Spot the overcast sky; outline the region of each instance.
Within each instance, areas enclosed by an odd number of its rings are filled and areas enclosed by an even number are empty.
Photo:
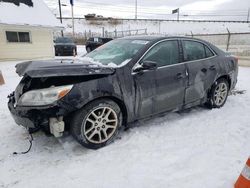
[[[196,0],[159,0],[155,1],[151,0],[137,0],[138,6],[138,18],[150,18],[171,19],[175,19],[177,15],[171,15],[171,12],[173,9],[180,8],[180,19],[211,19],[236,20],[247,20],[248,9],[250,8],[250,0],[202,0],[204,1]],[[86,14],[91,13],[95,13],[106,17],[127,18],[135,18],[135,0],[107,0],[103,1],[93,0],[74,0],[74,17],[82,17]],[[67,6],[62,6],[62,12],[63,16],[71,16],[70,0],[61,0],[61,3]],[[51,9],[54,14],[59,15],[58,10],[58,0],[45,0],[45,1]]]

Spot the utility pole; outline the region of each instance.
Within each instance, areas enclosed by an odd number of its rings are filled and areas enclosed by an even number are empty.
[[[250,8],[248,8],[248,9],[247,22],[249,22],[250,10]]]
[[[62,1],[58,0],[59,5],[59,9],[60,19],[61,25],[62,23],[62,17],[61,6],[61,2]],[[64,36],[63,31],[62,29],[61,32],[62,38]]]
[[[137,19],[137,0],[135,0],[135,19]]]
[[[74,4],[73,0],[70,0],[71,7],[72,19],[72,33],[73,31],[72,35],[73,33],[73,39],[75,37],[75,33],[74,24],[74,13],[73,8]]]
[[[178,7],[178,12],[177,19],[179,23],[180,10]]]

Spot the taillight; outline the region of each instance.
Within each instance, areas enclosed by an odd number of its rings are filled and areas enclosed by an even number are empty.
[[[234,61],[237,65],[238,63],[239,58],[236,56],[232,56],[234,60]]]

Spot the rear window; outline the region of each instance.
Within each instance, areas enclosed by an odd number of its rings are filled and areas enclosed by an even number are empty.
[[[202,59],[206,58],[206,54],[205,52],[204,45],[202,43],[194,41],[183,41],[184,58],[184,61],[190,61]]]
[[[55,41],[55,43],[74,43],[72,39],[71,38],[61,37],[59,39],[58,37]]]
[[[210,57],[214,56],[214,53],[205,45],[204,45],[206,56],[206,57]]]

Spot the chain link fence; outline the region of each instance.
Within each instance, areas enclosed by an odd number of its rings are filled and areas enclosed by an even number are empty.
[[[195,34],[191,33],[190,35],[186,35],[188,36],[205,40],[215,45],[224,50],[229,52],[234,55],[239,56],[246,56],[250,57],[250,32],[244,33],[231,33],[228,29],[228,31],[227,33],[203,34]]]

